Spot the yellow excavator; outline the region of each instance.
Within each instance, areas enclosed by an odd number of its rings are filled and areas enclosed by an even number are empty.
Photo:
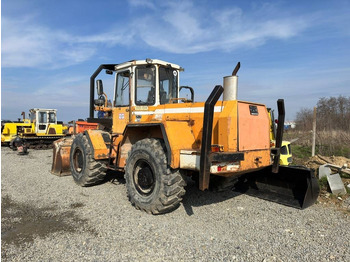
[[[206,190],[218,180],[225,181],[235,181],[234,190],[297,208],[306,208],[315,202],[319,193],[318,184],[312,170],[302,167],[284,167],[279,165],[280,151],[282,144],[284,116],[284,99],[277,100],[279,117],[275,146],[271,148],[270,137],[270,119],[266,106],[260,103],[237,100],[238,71],[241,63],[238,63],[231,75],[224,77],[223,84],[215,87],[205,102],[195,102],[193,88],[179,85],[179,75],[185,69],[175,64],[155,59],[134,60],[119,64],[101,64],[90,78],[90,105],[88,122],[98,123],[104,130],[87,130],[73,137],[59,140],[54,143],[52,173],[57,175],[70,174],[79,186],[91,186],[102,182],[105,178],[107,169],[125,172],[127,194],[130,201],[135,207],[148,213],[157,214],[169,212],[178,207],[185,192],[186,176],[190,176],[198,181],[199,190]],[[114,77],[113,97],[109,105],[101,80],[96,81],[97,96],[95,92],[95,80],[102,70]],[[190,93],[190,98],[179,95],[185,91]]]
[[[64,126],[62,122],[57,121],[57,109],[52,109],[34,108],[29,110],[29,119],[24,118],[26,113],[22,112],[23,119],[16,122],[7,122],[2,125],[1,144],[5,146],[13,146],[14,141],[20,140],[29,146],[29,148],[42,149],[48,148],[52,146],[52,142],[65,136],[68,128],[67,126]]]
[[[291,144],[289,141],[283,140],[281,145],[280,152],[280,163],[278,163],[282,166],[287,166],[291,164],[292,162],[292,157]],[[269,114],[270,120],[270,135],[271,147],[274,147],[276,143],[276,126],[274,118],[274,112],[271,108],[267,108]]]

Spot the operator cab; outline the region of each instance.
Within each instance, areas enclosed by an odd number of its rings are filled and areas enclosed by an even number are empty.
[[[160,105],[184,102],[186,103],[194,101],[194,93],[191,87],[179,85],[179,73],[185,70],[178,65],[160,60],[154,59],[147,59],[143,60],[134,60],[119,64],[102,64],[94,73],[90,79],[90,115],[87,122],[101,123],[108,130],[112,129],[113,108],[119,108],[118,114],[118,118],[126,123],[131,119],[132,112],[135,110],[151,110]],[[102,70],[105,70],[106,74],[114,76],[113,82],[111,77],[101,75],[99,77],[103,78],[106,87],[106,91],[103,90],[103,84],[101,79],[95,80]],[[190,100],[188,97],[184,98],[179,95],[181,89],[189,89],[190,93]]]
[[[180,66],[159,60],[146,59],[146,60],[131,61],[121,64],[115,66],[116,75],[115,82],[115,89],[113,103],[114,107],[127,106],[155,106],[170,103],[177,103],[179,95],[179,72],[184,70]]]
[[[51,124],[57,124],[56,109],[43,109],[33,108],[35,109],[30,109],[30,119],[31,123],[35,123],[35,132],[38,133],[47,133],[48,126]]]
[[[142,106],[156,106],[171,103],[178,103],[179,101],[192,102],[193,100],[193,90],[191,90],[191,100],[189,99],[179,98],[179,91],[183,88],[189,88],[187,87],[179,87],[179,73],[185,70],[176,64],[174,64],[160,60],[145,59],[147,60],[134,60],[120,64],[112,65],[111,69],[106,69],[106,74],[111,74],[115,73],[114,88],[113,95],[104,93],[100,87],[102,86],[102,80],[97,80],[96,83],[98,99],[94,99],[94,105],[98,107],[107,107]],[[112,97],[112,101],[107,98]],[[111,103],[107,106],[107,101]]]

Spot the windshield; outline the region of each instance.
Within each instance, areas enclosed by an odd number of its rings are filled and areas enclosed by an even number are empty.
[[[170,99],[172,103],[176,103],[179,101],[177,100],[172,100],[172,99],[177,98],[177,90],[178,86],[177,79],[178,71],[172,68],[168,67],[160,67],[159,70],[159,86],[160,94],[159,92],[160,100],[160,104],[165,104],[170,102]]]

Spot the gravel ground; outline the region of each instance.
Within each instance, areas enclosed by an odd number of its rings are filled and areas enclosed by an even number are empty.
[[[209,261],[213,260],[222,261],[350,261],[350,250],[349,213],[319,204],[302,211],[244,195],[240,195],[231,191],[221,192],[200,192],[191,182],[186,188],[187,192],[180,207],[172,213],[158,216],[149,215],[135,209],[128,201],[122,176],[98,186],[83,188],[76,185],[70,176],[58,177],[51,174],[52,150],[38,151],[31,150],[28,156],[20,156],[6,147],[1,150],[1,187],[2,191],[1,220],[1,257],[3,261]]]

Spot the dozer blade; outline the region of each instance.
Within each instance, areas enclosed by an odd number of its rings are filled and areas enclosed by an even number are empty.
[[[234,190],[243,193],[285,205],[300,209],[306,208],[314,204],[319,194],[320,189],[317,180],[312,170],[301,167],[279,167],[279,173],[272,173],[272,166],[269,166],[256,172],[246,174],[240,178],[238,183],[235,185]]]
[[[58,176],[66,176],[71,174],[70,167],[70,153],[71,147],[73,140],[72,138],[63,138],[53,142],[53,159],[51,173]]]

